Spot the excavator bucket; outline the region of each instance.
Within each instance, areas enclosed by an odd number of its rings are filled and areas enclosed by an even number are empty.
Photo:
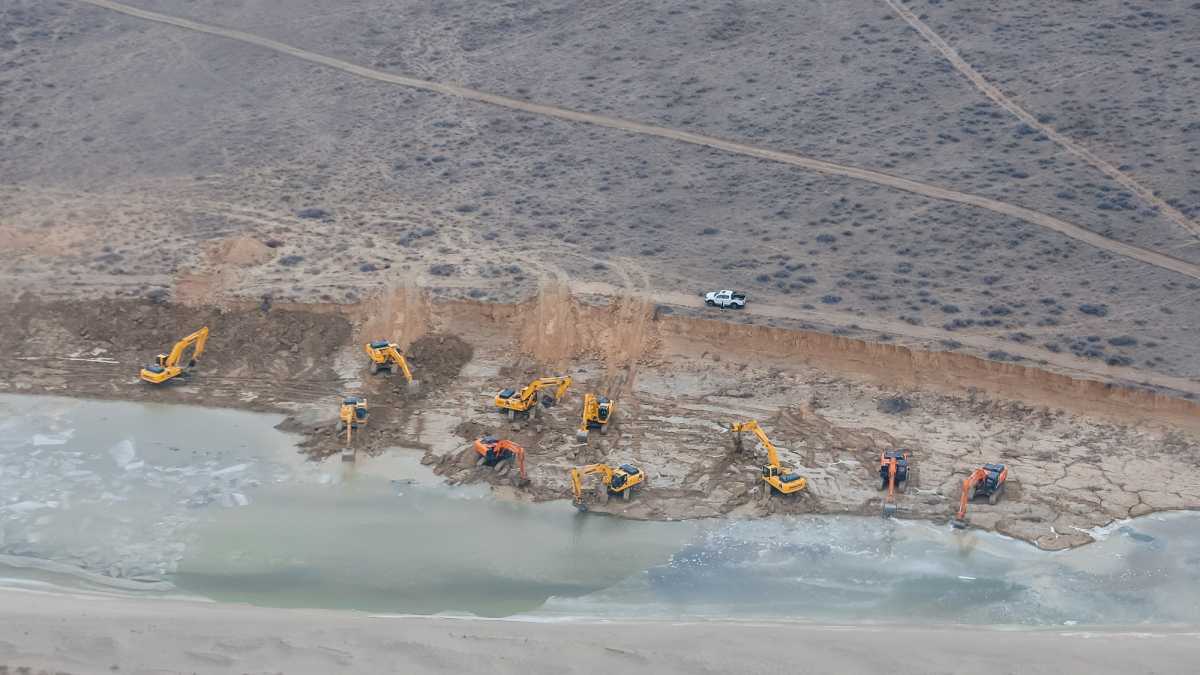
[[[893,502],[887,502],[883,504],[882,515],[885,518],[891,517],[895,514],[898,509],[897,504]]]
[[[950,521],[954,529],[965,529],[969,526],[965,519],[954,518]]]
[[[581,443],[587,443],[589,436],[589,431],[585,429],[580,429],[576,431],[575,436],[576,440]]]

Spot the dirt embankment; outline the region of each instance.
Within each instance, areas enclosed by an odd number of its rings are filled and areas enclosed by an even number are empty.
[[[521,305],[492,305],[465,300],[446,302],[439,307],[440,320],[465,328],[485,322],[497,330],[520,324],[520,348],[543,364],[554,365],[585,357],[601,358],[612,372],[636,372],[636,364],[668,361],[676,357],[708,353],[724,360],[775,365],[798,362],[832,373],[851,376],[887,386],[928,389],[951,393],[974,393],[1132,423],[1149,422],[1163,423],[1200,431],[1200,403],[1183,395],[1175,396],[1135,385],[1076,378],[1027,365],[1000,362],[948,351],[928,351],[808,330],[781,328],[736,322],[737,315],[717,314],[712,318],[685,316],[634,298],[612,298],[600,305],[582,303],[567,294],[553,292]]]
[[[104,300],[40,302],[28,294],[14,304],[0,306],[0,311],[11,320],[0,334],[0,361],[4,367],[2,386],[7,390],[143,400],[148,399],[217,406],[275,410],[278,403],[337,395],[340,379],[331,367],[334,353],[349,341],[352,324],[341,314],[266,307],[220,308],[187,306],[146,301]],[[138,379],[140,367],[152,363],[156,354],[168,352],[178,339],[206,325],[212,331],[198,371],[204,373],[203,386],[148,387]]]

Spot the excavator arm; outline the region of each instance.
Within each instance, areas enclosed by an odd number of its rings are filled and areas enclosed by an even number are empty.
[[[190,346],[194,346],[194,350],[188,366],[191,366],[195,364],[203,354],[209,334],[209,330],[206,326],[177,342],[163,364],[164,367],[176,367],[180,361],[185,350]]]
[[[398,351],[394,345],[390,345],[386,351],[388,357],[399,366],[407,382],[412,384],[413,377],[405,357]]]
[[[584,398],[582,416],[582,420],[580,430],[584,435],[584,440],[586,440],[586,435],[589,428],[589,422],[598,418],[599,412],[599,402],[597,397],[591,393],[587,393]]]
[[[525,460],[525,452],[523,447],[509,440],[505,439],[498,442],[496,446],[497,452],[509,451],[516,457],[519,470],[519,474],[522,481],[527,479]]]
[[[750,431],[755,435],[767,451],[768,457],[768,466],[780,467],[777,449],[769,439],[756,420],[751,420],[744,422],[731,424],[731,431],[738,435],[744,431]],[[739,448],[741,444],[740,440],[734,442]]]
[[[521,396],[522,400],[528,400],[534,397],[536,393],[543,389],[554,387],[555,389],[554,397],[556,402],[561,399],[572,383],[572,378],[569,376],[559,376],[557,377],[548,377],[540,378],[530,383],[522,392]]]
[[[996,504],[1005,487],[1008,470],[1004,464],[986,464],[982,467],[976,469],[962,481],[959,508],[952,522],[953,527],[960,529],[967,527],[967,511],[970,503],[974,498],[978,489],[982,486],[984,493],[988,496],[990,504]]]

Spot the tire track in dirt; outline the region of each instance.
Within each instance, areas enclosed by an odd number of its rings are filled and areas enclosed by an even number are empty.
[[[963,204],[988,210],[1046,228],[1118,255],[1182,274],[1200,280],[1200,266],[1151,250],[1113,240],[1079,226],[1033,210],[981,196],[956,191],[885,173],[757,147],[694,133],[590,113],[523,101],[450,84],[433,82],[384,72],[308,51],[256,35],[132,7],[108,0],[77,0],[80,2],[146,20],[244,42],[365,78],[563,120],[589,124],[647,136],[662,138],[799,167],[825,174],[857,179],[939,200]]]
[[[972,66],[951,46],[899,0],[884,0],[890,7],[941,54],[984,95],[1032,128],[1036,129],[1060,146],[1083,160],[1141,198],[1145,202],[1194,235],[1200,236],[1200,227],[1181,212],[1168,204],[1131,176],[1048,125],[1041,122],[1032,114],[1020,106],[989,81]]]

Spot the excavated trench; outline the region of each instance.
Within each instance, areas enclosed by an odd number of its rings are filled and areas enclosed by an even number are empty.
[[[956,483],[977,461],[1003,459],[1015,467],[1006,506],[979,509],[973,523],[1056,549],[1091,542],[1088,529],[1121,518],[1200,505],[1200,484],[1188,478],[1156,476],[1173,463],[1199,454],[1200,406],[1191,400],[1137,386],[1079,378],[953,352],[932,352],[824,333],[748,323],[744,315],[707,314],[626,297],[574,297],[563,287],[550,287],[531,301],[508,305],[432,298],[423,290],[403,286],[356,305],[266,305],[230,302],[219,308],[111,300],[42,303],[28,297],[2,308],[13,321],[0,337],[0,391],[184,403],[286,413],[283,429],[305,433],[304,452],[317,459],[344,449],[332,426],[340,396],[353,392],[369,398],[372,422],[352,443],[362,462],[393,447],[418,448],[449,482],[489,482],[495,478],[477,471],[464,449],[475,433],[500,433],[526,445],[533,486],[520,493],[497,481],[498,495],[538,500],[567,497],[565,470],[576,463],[633,459],[646,465],[652,477],[643,497],[606,508],[625,517],[653,520],[778,513],[879,513],[873,466],[882,447],[896,442],[916,448],[914,491],[901,506],[901,517],[945,520],[957,498]],[[758,418],[783,450],[784,462],[810,475],[810,494],[800,499],[759,501],[755,472],[762,458],[732,456],[721,426],[738,417]],[[558,371],[577,376],[576,391],[538,423],[511,430],[488,405],[493,391]],[[201,324],[213,330],[208,349],[192,381],[155,388],[137,381],[137,367]],[[571,441],[583,390],[604,391],[620,401],[616,433],[585,447]],[[394,378],[367,376],[361,342],[388,336],[405,347],[420,385],[415,391]],[[875,414],[863,406],[891,391],[918,402],[920,416]],[[1110,452],[1114,442],[1127,445],[1128,457]]]

